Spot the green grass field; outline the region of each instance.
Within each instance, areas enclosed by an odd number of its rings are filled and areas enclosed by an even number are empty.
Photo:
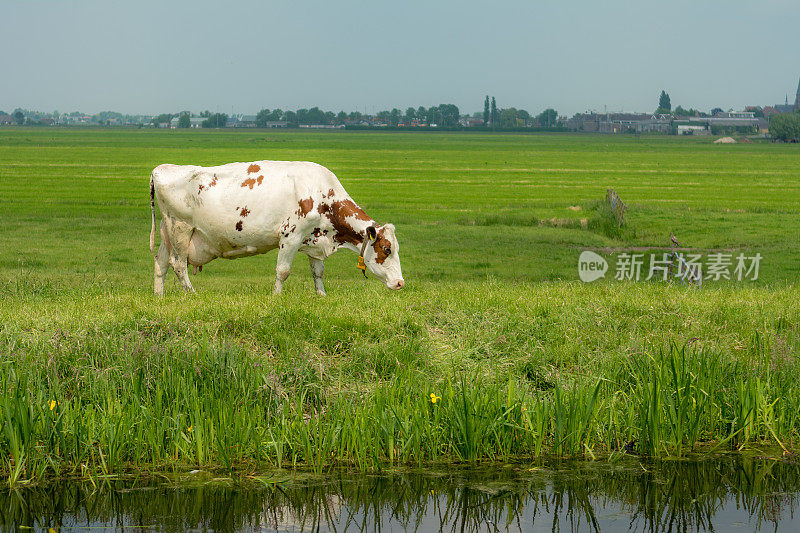
[[[300,465],[321,469],[341,463],[365,470],[436,461],[505,461],[547,456],[607,456],[625,452],[669,457],[702,450],[770,445],[792,451],[800,430],[797,352],[800,342],[798,219],[800,146],[772,144],[715,145],[703,138],[326,132],[4,129],[0,130],[0,466],[11,484],[67,473],[93,475],[202,466],[246,471]],[[333,170],[354,199],[376,220],[396,224],[407,288],[392,293],[355,270],[355,255],[344,250],[326,261],[326,298],[315,297],[307,262],[298,256],[284,294],[273,297],[275,255],[211,263],[192,280],[198,294],[185,296],[171,273],[162,299],[153,298],[148,179],[151,168],[165,162],[209,165],[258,159],[312,160]],[[610,252],[666,249],[672,231],[685,246],[704,252],[762,254],[757,281],[707,281],[701,291],[663,282],[578,281],[577,258],[584,248]],[[624,229],[609,228],[598,204],[612,186],[630,206]]]

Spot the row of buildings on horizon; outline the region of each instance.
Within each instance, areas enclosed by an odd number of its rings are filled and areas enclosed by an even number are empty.
[[[800,83],[793,103],[776,104],[769,106],[749,106],[741,111],[714,109],[711,113],[687,112],[679,107],[671,113],[603,113],[593,112],[577,113],[571,117],[559,116],[545,125],[541,117],[549,110],[536,118],[523,111],[512,123],[515,129],[554,127],[563,130],[616,134],[629,133],[653,133],[687,135],[706,135],[724,133],[768,133],[770,116],[783,113],[800,111]],[[0,126],[20,125],[111,126],[174,128],[195,128],[208,127],[210,115],[200,116],[191,115],[181,123],[181,115],[124,115],[112,112],[103,112],[93,116],[78,112],[61,114],[57,112],[45,113],[17,109],[12,114],[0,113]],[[330,129],[353,127],[372,128],[392,127],[407,128],[442,128],[430,114],[426,118],[396,117],[392,123],[387,120],[389,111],[374,115],[356,113],[335,115],[327,112],[328,123],[305,124],[283,120],[259,120],[257,115],[234,114],[230,115],[214,114],[217,118],[212,127],[241,128],[296,128]],[[460,115],[456,124],[454,117],[448,128],[492,128],[478,112],[472,115]],[[496,129],[508,129],[507,123]]]
[[[770,106],[748,106],[742,111],[725,111],[717,109],[708,114],[703,113],[687,114],[609,113],[578,113],[564,123],[569,130],[608,133],[659,133],[685,135],[707,135],[728,132],[768,132],[770,117],[779,114],[800,111],[800,84],[799,82],[794,102],[790,104],[787,96],[784,104],[777,104]]]

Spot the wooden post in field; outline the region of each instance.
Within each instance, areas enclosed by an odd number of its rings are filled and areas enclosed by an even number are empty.
[[[608,188],[606,196],[606,201],[610,206],[618,222],[620,228],[624,222],[624,214],[627,209],[627,205],[623,202],[615,190],[611,188]]]

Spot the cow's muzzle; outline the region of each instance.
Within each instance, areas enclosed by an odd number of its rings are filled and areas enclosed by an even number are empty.
[[[402,289],[404,286],[404,281],[403,279],[399,279],[391,282],[387,282],[386,284],[389,289],[396,290]]]

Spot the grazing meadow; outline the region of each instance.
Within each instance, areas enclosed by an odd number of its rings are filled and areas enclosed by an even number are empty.
[[[576,457],[603,459],[629,454],[660,458],[758,448],[775,455],[793,456],[800,436],[800,384],[797,380],[800,339],[800,249],[800,146],[762,142],[715,146],[709,138],[529,134],[166,130],[1,128],[0,143],[0,473],[11,486],[63,475],[92,477],[201,468],[246,473],[299,467],[322,471],[335,466],[367,471],[445,463],[490,463]],[[299,254],[281,295],[273,295],[275,253],[234,261],[216,259],[191,279],[198,293],[186,295],[170,273],[164,299],[152,295],[153,259],[149,251],[149,172],[160,163],[211,165],[260,159],[312,160],[332,169],[350,194],[374,220],[396,224],[406,288],[393,292],[356,270],[356,255],[343,249],[325,262],[326,297],[316,297],[307,261]],[[688,252],[761,255],[758,279],[707,279],[699,289],[678,282],[614,280],[613,266],[604,279],[585,284],[578,279],[578,256],[590,249],[612,261],[625,253],[661,254],[669,250],[671,232]],[[611,186],[629,206],[620,229],[601,201]]]

